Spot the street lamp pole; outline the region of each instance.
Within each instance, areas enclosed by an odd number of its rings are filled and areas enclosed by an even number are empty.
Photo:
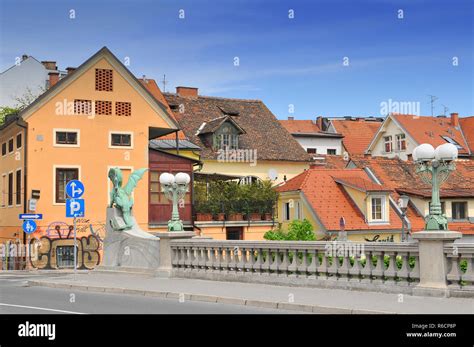
[[[408,240],[408,236],[405,232],[405,224],[407,208],[408,208],[409,198],[407,195],[401,195],[398,201],[398,205],[402,213],[402,231],[401,236],[402,242]]]
[[[451,172],[455,170],[455,165],[454,161],[458,155],[458,150],[453,144],[447,143],[437,147],[436,150],[429,144],[423,144],[415,148],[413,152],[413,158],[417,166],[416,171],[424,182],[432,186],[432,197],[428,215],[425,219],[425,230],[447,230],[448,228],[446,216],[442,214],[440,195],[440,187],[448,178]]]
[[[182,222],[180,219],[179,212],[178,208],[179,200],[183,198],[188,190],[190,180],[190,176],[185,173],[179,173],[175,175],[175,176],[169,173],[162,173],[159,178],[162,190],[167,198],[172,201],[172,211],[171,218],[168,223],[168,231],[184,231],[184,227]]]

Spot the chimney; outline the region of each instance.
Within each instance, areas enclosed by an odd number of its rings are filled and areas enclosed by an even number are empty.
[[[176,93],[180,96],[184,97],[197,98],[198,96],[198,89],[199,88],[178,86],[177,88],[176,86]]]
[[[44,65],[47,70],[57,70],[56,62],[54,61],[42,61],[41,63]]]
[[[459,125],[459,117],[458,113],[453,113],[449,114],[451,115],[451,125],[454,127],[458,127]]]
[[[66,70],[68,75],[73,73],[76,69],[75,67],[67,67]]]
[[[322,117],[323,116],[319,116],[318,118],[317,116],[316,123],[316,124],[320,130],[323,130]]]
[[[292,116],[288,116],[288,120],[293,121],[294,119],[294,117]]]
[[[59,80],[59,72],[57,71],[53,71],[55,72],[49,72],[49,88],[53,87]]]
[[[22,57],[22,61],[26,60],[29,56],[27,54],[23,54]]]

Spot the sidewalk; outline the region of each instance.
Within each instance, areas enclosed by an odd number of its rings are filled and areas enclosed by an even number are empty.
[[[30,286],[41,286],[100,292],[119,293],[174,299],[211,302],[319,313],[366,314],[364,313],[429,314],[441,313],[452,314],[474,314],[474,299],[460,298],[443,298],[421,297],[405,295],[330,289],[307,288],[265,285],[234,282],[223,282],[176,278],[159,278],[143,275],[97,272],[91,272],[87,274],[77,274],[75,280],[73,275],[27,281]]]

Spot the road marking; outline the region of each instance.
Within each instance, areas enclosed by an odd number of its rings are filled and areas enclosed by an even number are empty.
[[[24,308],[40,310],[48,311],[65,313],[72,314],[85,314],[87,313],[76,312],[63,310],[59,310],[55,309],[45,308],[30,306],[18,305],[12,304],[0,303],[0,306],[6,306],[13,307]]]

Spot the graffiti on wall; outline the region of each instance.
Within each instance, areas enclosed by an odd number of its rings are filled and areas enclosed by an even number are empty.
[[[36,257],[30,257],[30,261],[33,267],[40,269],[55,269],[73,267],[74,239],[74,226],[62,221],[56,221],[49,224],[46,230],[35,233],[35,237],[30,240],[30,245],[36,245],[37,249]],[[82,269],[92,269],[100,264],[100,252],[102,249],[102,243],[105,236],[105,227],[104,223],[91,223],[90,219],[82,218],[76,219],[77,255],[77,268]]]
[[[30,261],[32,266],[38,269],[55,269],[73,267],[74,237],[64,238],[51,238],[47,236],[43,236],[39,240],[35,238],[30,240],[30,246],[35,246],[37,250],[35,257],[30,257]],[[93,269],[100,264],[100,255],[99,251],[100,241],[97,237],[92,235],[77,238],[77,269]]]

